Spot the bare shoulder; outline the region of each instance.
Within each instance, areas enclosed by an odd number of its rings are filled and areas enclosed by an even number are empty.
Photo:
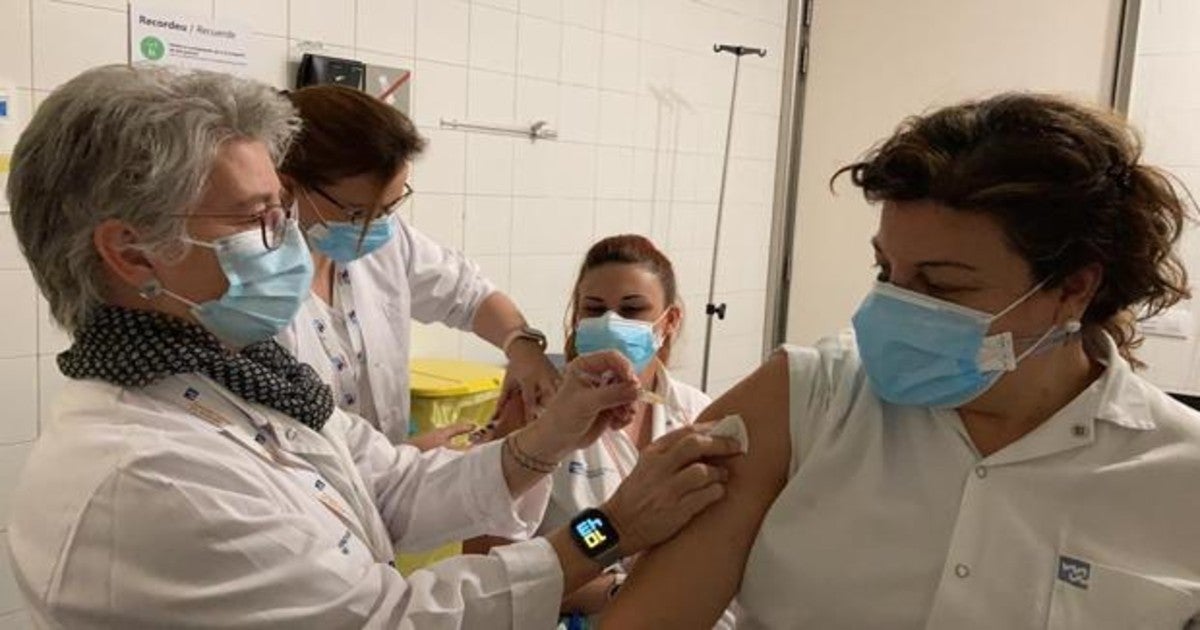
[[[695,423],[700,427],[734,414],[743,417],[749,440],[747,455],[733,457],[725,464],[730,473],[724,497],[701,513],[674,538],[642,555],[619,596],[606,608],[601,627],[626,630],[664,628],[711,628],[738,589],[745,564],[762,519],[786,482],[790,452],[788,412],[789,364],[786,353],[773,354],[761,367],[709,406]]]
[[[775,353],[759,368],[715,401],[702,413],[696,424],[700,426],[718,421],[730,415],[740,415],[746,426],[749,439],[748,454],[744,457],[736,458],[730,462],[730,498],[746,491],[757,494],[768,493],[772,501],[785,482],[791,454],[791,442],[789,432],[789,367],[787,355],[781,351]]]

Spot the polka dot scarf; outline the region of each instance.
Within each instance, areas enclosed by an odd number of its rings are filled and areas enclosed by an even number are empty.
[[[271,407],[319,432],[334,409],[332,391],[309,365],[300,362],[273,340],[252,344],[235,353],[225,349],[213,335],[201,327],[161,313],[102,305],[77,332],[72,347],[57,356],[59,368],[65,376],[74,379],[95,379],[130,388],[143,387],[172,375],[198,373],[207,376],[245,400]]]

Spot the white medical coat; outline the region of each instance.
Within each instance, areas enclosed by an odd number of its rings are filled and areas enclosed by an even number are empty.
[[[791,452],[790,479],[766,515],[751,552],[738,596],[740,628],[856,628],[1008,630],[1018,628],[1143,630],[1184,628],[1200,611],[1200,416],[1135,375],[1108,339],[1105,374],[1030,434],[986,457],[977,453],[956,411],[890,405],[880,401],[868,385],[851,336],[789,351]]]
[[[554,489],[539,532],[548,533],[566,524],[583,509],[597,507],[610,498],[638,461],[639,455],[638,449],[624,431],[608,431],[588,447],[571,452],[552,475]],[[712,401],[707,395],[695,388],[673,379],[665,368],[660,367],[656,391],[666,399],[666,405],[653,405],[651,420],[651,437],[652,441],[667,433],[692,423]]]
[[[361,419],[336,410],[320,434],[269,408],[245,402],[204,377],[174,376],[146,389],[126,389],[95,381],[71,381],[65,386],[54,415],[33,449],[14,493],[8,537],[14,570],[37,626],[45,628],[550,628],[557,616],[563,581],[558,560],[546,541],[538,539],[495,550],[491,556],[459,556],[403,578],[390,564],[396,550],[416,551],[486,533],[524,539],[535,531],[550,491],[547,479],[513,502],[501,473],[499,442],[461,454],[440,449],[423,454],[411,446],[395,446]]]
[[[347,264],[334,263],[334,308],[340,311],[353,347],[345,348],[337,341],[342,335],[330,334],[328,312],[315,295],[310,295],[290,325],[276,339],[300,360],[313,366],[324,381],[333,385],[338,406],[362,416],[383,432],[395,444],[408,439],[410,399],[408,370],[412,319],[425,323],[440,323],[456,329],[471,330],[478,307],[495,289],[476,264],[459,252],[440,245],[393,214],[396,234],[387,244],[368,255]],[[355,372],[349,379],[345,371]]]

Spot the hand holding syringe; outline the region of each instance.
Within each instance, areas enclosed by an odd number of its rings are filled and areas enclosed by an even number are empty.
[[[468,438],[471,443],[477,443],[489,441],[496,438],[502,437],[527,423],[520,413],[521,406],[510,407],[512,400],[519,398],[514,391],[509,394],[502,396],[497,405],[495,413],[488,423],[472,432]],[[584,380],[595,386],[599,386],[612,384],[616,379],[615,374],[610,371],[599,375],[583,373]],[[667,404],[666,398],[659,394],[645,389],[639,389],[637,397],[638,401],[649,404]],[[544,408],[539,408],[534,417],[540,416]]]
[[[627,359],[616,352],[602,351],[581,356],[572,361],[564,371],[562,385],[532,423],[552,428],[555,434],[580,446],[588,445],[605,430],[622,428],[632,420],[636,411],[633,404],[639,400],[651,402],[662,400],[661,396],[641,389],[637,377]],[[509,400],[501,399],[493,423],[471,436],[471,442],[485,441],[527,425],[524,421],[513,421]]]
[[[595,386],[602,386],[609,385],[617,381],[617,375],[609,370],[599,375],[588,373],[581,373],[581,377]],[[666,399],[661,395],[648,389],[639,389],[638,394],[638,401],[651,404],[666,404]]]

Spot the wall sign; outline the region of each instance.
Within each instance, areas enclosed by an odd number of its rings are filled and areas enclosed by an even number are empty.
[[[410,112],[411,85],[412,71],[407,69],[390,67],[372,64],[367,64],[366,71],[366,86],[365,91],[375,96],[393,107],[406,114]]]
[[[167,65],[176,67],[207,70],[240,75],[247,74],[249,65],[249,41],[250,30],[237,22],[219,21],[206,17],[182,14],[152,4],[129,3],[129,59],[131,64]]]

